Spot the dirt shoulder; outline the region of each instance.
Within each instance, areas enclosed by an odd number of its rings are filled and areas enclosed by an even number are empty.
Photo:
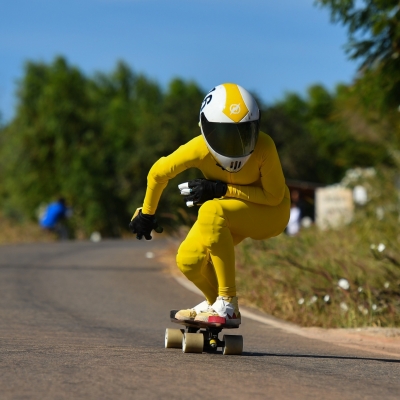
[[[0,233],[0,245],[32,243],[54,242],[56,240],[55,236],[41,229],[39,225],[32,222],[19,223],[8,218],[6,218],[0,214],[0,224],[1,228]]]
[[[304,336],[332,343],[341,346],[353,348],[380,354],[384,355],[400,357],[400,328],[374,328],[343,329],[332,329],[310,328],[299,328],[304,332]]]

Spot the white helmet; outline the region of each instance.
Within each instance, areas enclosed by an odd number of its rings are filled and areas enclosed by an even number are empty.
[[[259,130],[260,111],[256,102],[252,95],[247,90],[236,84],[226,83],[217,86],[210,91],[203,100],[200,111],[200,126],[203,137],[210,152],[217,162],[220,167],[229,172],[238,172],[245,164],[254,150],[257,141]]]

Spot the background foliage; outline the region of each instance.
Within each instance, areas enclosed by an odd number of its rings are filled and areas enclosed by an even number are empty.
[[[62,195],[74,209],[71,229],[84,236],[95,230],[106,236],[121,236],[135,208],[142,204],[148,170],[158,158],[169,154],[182,144],[200,134],[198,126],[198,110],[205,92],[195,83],[174,79],[165,90],[142,74],[137,74],[123,62],[118,63],[112,72],[87,76],[59,56],[51,63],[27,62],[25,72],[18,86],[16,115],[12,121],[0,128],[0,208],[4,215],[18,221],[36,218],[36,211],[40,205]],[[362,106],[353,98],[358,95],[353,87],[340,86],[332,93],[319,84],[310,87],[305,97],[289,92],[278,103],[266,105],[259,101],[262,112],[262,130],[270,134],[276,142],[286,177],[324,184],[338,182],[349,167],[392,163],[387,147],[380,137],[378,123],[375,128],[358,108]],[[188,171],[170,183],[163,195],[159,209],[159,216],[165,226],[174,226],[182,222],[182,217],[194,219],[195,212],[182,210],[183,203],[176,188],[177,184],[188,179],[200,176],[198,171]],[[364,90],[360,83],[357,90]]]
[[[136,75],[125,63],[119,63],[112,73],[87,77],[61,57],[49,65],[31,62],[27,63],[24,76],[18,87],[18,105],[15,118],[1,130],[0,141],[1,208],[6,215],[21,220],[34,217],[39,205],[61,195],[65,196],[74,209],[73,227],[87,233],[96,230],[111,236],[119,236],[136,208],[141,205],[145,190],[147,173],[153,163],[160,157],[168,154],[184,143],[198,134],[197,119],[198,105],[202,102],[203,94],[195,84],[177,79],[171,82],[166,92],[162,92],[159,86],[142,75]],[[180,196],[171,184],[163,197],[160,208],[166,211],[176,207]],[[192,171],[179,178],[183,180],[194,175]]]
[[[328,328],[343,327],[350,328],[367,326],[384,327],[400,327],[400,247],[399,218],[400,204],[399,189],[396,185],[396,171],[384,168],[376,170],[349,170],[342,182],[343,186],[351,188],[361,184],[368,190],[369,202],[356,208],[354,218],[351,224],[335,230],[320,231],[316,226],[302,230],[300,234],[294,237],[283,235],[264,241],[255,241],[247,239],[237,247],[237,275],[239,294],[243,302],[261,309],[277,317],[285,319],[304,326],[318,326]]]

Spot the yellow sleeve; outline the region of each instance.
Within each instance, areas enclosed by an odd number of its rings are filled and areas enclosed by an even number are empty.
[[[204,146],[199,145],[199,137],[198,137],[181,146],[177,150],[168,156],[160,158],[152,167],[149,172],[147,179],[147,188],[142,210],[144,214],[154,215],[156,211],[161,195],[167,185],[169,180],[173,178],[180,173],[189,168],[198,166],[202,159],[202,149]]]
[[[281,203],[284,197],[290,197],[286,184],[278,154],[273,140],[267,135],[265,135],[261,148],[256,150],[248,162],[259,163],[260,176],[259,185],[242,185],[228,184],[228,189],[225,197],[232,197],[246,200],[254,203],[272,206],[275,206]]]

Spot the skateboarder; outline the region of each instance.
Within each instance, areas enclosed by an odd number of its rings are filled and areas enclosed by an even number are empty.
[[[169,180],[188,168],[198,168],[203,174],[205,179],[198,179],[179,185],[188,206],[200,206],[197,220],[180,246],[176,258],[177,264],[183,274],[199,288],[205,296],[205,300],[195,307],[181,310],[176,313],[175,318],[182,321],[201,321],[206,322],[218,320],[228,325],[239,325],[241,321],[235,282],[235,263],[234,246],[247,237],[258,240],[270,238],[283,232],[288,222],[290,209],[290,198],[275,145],[269,135],[259,131],[260,113],[257,103],[250,93],[237,84],[225,83],[214,88],[205,96],[200,109],[199,122],[201,134],[178,148],[175,152],[158,160],[150,170],[143,207],[137,210],[129,226],[139,239],[151,240],[151,230],[159,230],[155,216],[160,197]]]

